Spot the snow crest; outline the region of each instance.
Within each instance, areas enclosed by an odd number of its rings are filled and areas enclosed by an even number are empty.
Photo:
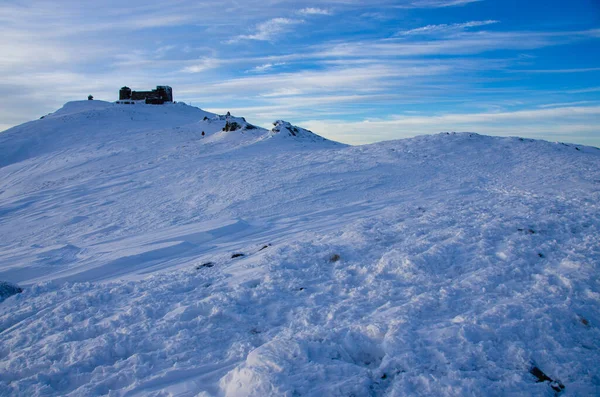
[[[244,118],[214,115],[186,106],[72,104],[57,113],[0,134],[0,279],[18,284],[21,291],[0,301],[0,395],[53,396],[178,396],[373,395],[378,396],[551,395],[555,384],[565,385],[565,395],[597,395],[600,376],[600,283],[600,152],[597,148],[516,138],[498,138],[466,133],[446,133],[356,147],[323,141],[308,131],[279,120],[274,129],[248,128]],[[542,381],[531,373],[534,368],[556,382]]]

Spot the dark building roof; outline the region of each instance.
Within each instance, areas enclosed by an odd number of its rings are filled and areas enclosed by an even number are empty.
[[[119,100],[134,100],[132,101],[140,100],[144,100],[150,104],[161,104],[165,102],[173,102],[172,88],[169,86],[157,86],[156,89],[149,91],[132,91],[129,87],[125,86],[120,89],[119,94]]]

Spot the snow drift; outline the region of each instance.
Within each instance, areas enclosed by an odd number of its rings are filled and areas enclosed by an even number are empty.
[[[215,115],[186,105],[121,105],[88,101],[71,103],[55,113],[0,134],[0,280],[18,284],[24,291],[0,302],[0,395],[111,396],[154,395],[254,396],[553,395],[552,386],[564,385],[564,395],[593,395],[599,393],[600,289],[600,149],[589,147],[524,139],[448,133],[355,147],[339,144],[279,120],[271,131],[253,126],[240,117]]]

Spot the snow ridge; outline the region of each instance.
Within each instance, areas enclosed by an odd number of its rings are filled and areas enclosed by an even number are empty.
[[[214,114],[184,105],[120,105],[93,101],[70,103],[52,115],[0,133],[0,395],[53,396],[172,396],[369,395],[379,396],[552,395],[564,384],[564,395],[598,395],[600,351],[600,150],[590,147],[525,139],[492,137],[468,133],[444,133],[362,146],[343,146],[279,119],[271,131],[253,126],[241,117]]]

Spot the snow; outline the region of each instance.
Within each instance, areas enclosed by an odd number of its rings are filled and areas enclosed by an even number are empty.
[[[565,386],[564,395],[600,395],[600,281],[600,150],[592,147],[515,138],[498,138],[466,133],[446,133],[356,147],[342,145],[280,120],[272,130],[248,129],[242,117],[214,115],[184,104],[121,105],[97,101],[67,103],[57,112],[0,134],[0,280],[20,286],[24,291],[0,301],[0,395],[55,396],[252,396],[555,395],[548,382],[538,382],[529,372],[534,365]],[[241,125],[236,131],[223,131],[227,121]]]

